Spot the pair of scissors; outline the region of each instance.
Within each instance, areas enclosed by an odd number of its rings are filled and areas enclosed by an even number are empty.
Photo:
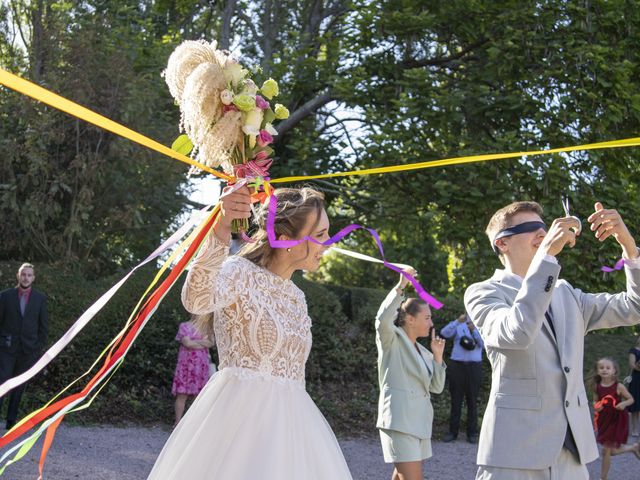
[[[562,201],[562,205],[565,213],[565,216],[568,217],[575,219],[578,223],[579,227],[571,227],[571,228],[574,232],[576,235],[580,235],[582,228],[582,224],[580,219],[576,216],[570,214],[570,210],[569,199],[568,197],[563,195],[561,201]]]

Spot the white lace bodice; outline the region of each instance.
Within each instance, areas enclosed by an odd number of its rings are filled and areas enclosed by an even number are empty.
[[[311,346],[311,320],[308,315],[306,302],[303,292],[292,282],[268,271],[241,257],[228,255],[228,247],[210,233],[192,265],[182,292],[182,301],[187,311],[199,315],[214,312],[214,329],[219,357],[220,369],[231,367],[246,369],[256,373],[291,380],[304,385],[305,365]]]

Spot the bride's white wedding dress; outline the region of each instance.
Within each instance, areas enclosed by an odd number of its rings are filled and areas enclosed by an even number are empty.
[[[305,390],[305,365],[311,346],[311,324],[304,295],[294,284],[243,258],[235,256],[228,257],[228,248],[210,233],[188,275],[182,294],[183,302],[188,311],[197,314],[214,313],[214,328],[219,358],[219,370],[209,381],[167,441],[148,478],[155,480],[202,480],[206,479],[263,480],[290,478],[300,480],[351,480],[351,476],[337,441],[329,425]]]

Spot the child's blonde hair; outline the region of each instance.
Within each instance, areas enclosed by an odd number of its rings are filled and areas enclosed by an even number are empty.
[[[620,372],[620,368],[618,362],[614,358],[610,357],[602,357],[595,362],[593,370],[589,378],[589,385],[594,392],[597,386],[597,385],[601,383],[602,379],[597,373],[598,365],[601,361],[607,361],[611,362],[613,366],[615,371],[614,376],[615,381],[618,382],[618,376]]]

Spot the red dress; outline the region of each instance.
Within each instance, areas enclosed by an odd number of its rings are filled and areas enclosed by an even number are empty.
[[[614,448],[618,448],[622,444],[626,443],[628,435],[628,415],[626,410],[618,410],[614,407],[623,400],[617,393],[618,382],[606,387],[597,383],[596,390],[599,400],[596,404],[596,407],[602,406],[604,408],[600,412],[596,412],[594,420],[597,442],[605,447]]]

